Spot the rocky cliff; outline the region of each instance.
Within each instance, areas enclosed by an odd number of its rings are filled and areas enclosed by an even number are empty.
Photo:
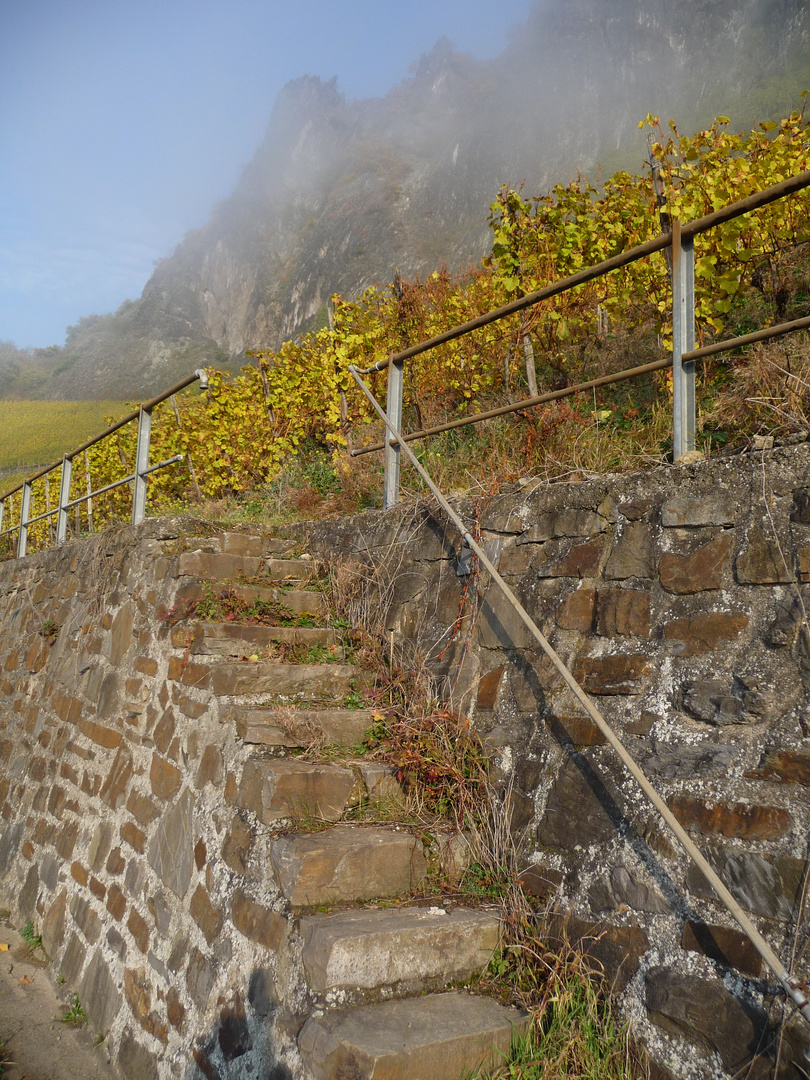
[[[441,41],[414,66],[413,75],[382,99],[348,102],[334,83],[307,76],[288,84],[276,101],[265,138],[231,196],[215,208],[207,225],[188,234],[172,256],[160,262],[138,301],[126,303],[113,315],[79,324],[59,357],[48,392],[53,397],[149,395],[201,362],[238,361],[246,348],[274,347],[288,337],[324,324],[330,294],[356,295],[370,284],[389,281],[395,266],[406,276],[426,272],[444,262],[455,270],[479,259],[488,248],[487,209],[500,184],[526,182],[527,190],[537,193],[583,169],[593,179],[620,166],[641,167],[646,147],[635,125],[649,111],[678,117],[682,127],[706,123],[720,111],[742,126],[795,106],[805,84],[810,85],[808,0],[697,0],[672,6],[659,0],[539,0],[505,52],[494,61],[479,62]]]

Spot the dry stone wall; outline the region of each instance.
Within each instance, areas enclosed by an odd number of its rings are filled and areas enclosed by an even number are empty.
[[[759,454],[569,484],[527,486],[458,507],[525,606],[766,937],[808,979],[806,882],[810,810],[810,634],[810,449],[802,445]],[[758,955],[648,804],[487,574],[463,575],[469,566],[457,532],[424,506],[303,528],[311,547],[330,558],[360,559],[377,566],[391,632],[424,654],[458,708],[469,711],[495,751],[504,784],[512,784],[513,825],[523,844],[526,887],[553,900],[561,924],[602,962],[663,1076],[732,1076],[754,1059],[749,1076],[771,1076],[777,1053],[773,1027],[782,1006]],[[779,1053],[779,1075],[794,1076],[809,1032],[789,1025]]]
[[[79,997],[118,1075],[133,1080],[245,1076],[289,1080],[303,1071],[294,1046],[305,985],[290,949],[284,902],[267,871],[268,857],[251,815],[235,806],[246,750],[221,720],[208,669],[171,645],[171,623],[181,614],[174,603],[198,556],[180,555],[183,535],[199,532],[200,522],[151,521],[0,566],[0,905],[39,929],[55,975]],[[239,536],[230,536],[231,552],[240,557]]]

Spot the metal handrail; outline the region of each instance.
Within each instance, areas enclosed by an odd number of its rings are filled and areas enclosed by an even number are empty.
[[[390,439],[350,451],[353,458],[385,448],[385,472],[383,508],[390,508],[398,503],[400,458],[402,443],[530,407],[568,395],[671,366],[673,370],[673,460],[695,448],[695,359],[806,328],[809,320],[797,320],[698,349],[694,349],[694,236],[810,186],[810,169],[685,224],[674,220],[671,231],[533,292],[396,353],[358,371],[362,376],[388,369],[387,414],[398,431],[402,424],[403,364],[410,359],[597,278],[668,247],[672,249],[673,347],[671,358],[557,391],[404,435],[402,442]]]
[[[623,764],[709,883],[717,895],[770,968],[805,1020],[810,1024],[810,1002],[804,985],[798,977],[790,973],[775,952],[740,906],[727,887],[653,786],[641,768],[517,598],[480,545],[470,533],[463,520],[453,509],[406,443],[405,438],[390,420],[361,378],[361,372],[353,365],[349,365],[349,371],[387,428],[391,436],[399,445],[449,518],[458,529],[463,540],[478,558],[520,619],[548,657],[582,706],[612,747]]]
[[[208,389],[207,374],[204,369],[197,369],[193,374],[143,404],[73,450],[65,454],[60,461],[44,467],[27,477],[19,484],[0,496],[0,530],[2,530],[3,511],[6,500],[21,491],[20,523],[0,532],[0,539],[17,532],[18,538],[16,558],[22,558],[27,552],[28,529],[32,524],[57,515],[57,545],[62,543],[67,539],[68,511],[86,501],[126,484],[133,484],[132,524],[137,524],[145,518],[146,480],[150,474],[184,459],[182,453],[150,466],[148,462],[151,433],[151,415],[155,407],[198,380],[202,389]],[[73,459],[137,418],[138,426],[135,472],[123,478],[71,500],[70,493]],[[34,517],[28,516],[33,482],[61,467],[60,492],[58,506]]]

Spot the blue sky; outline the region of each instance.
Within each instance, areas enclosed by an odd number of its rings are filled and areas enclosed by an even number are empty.
[[[24,348],[64,343],[65,327],[84,315],[114,311],[124,299],[139,296],[157,258],[170,254],[187,230],[205,223],[215,202],[227,196],[262,139],[276,93],[290,79],[306,73],[337,80],[348,99],[381,96],[407,76],[410,65],[445,35],[458,48],[482,59],[498,55],[533,4],[528,0],[227,0],[0,0],[0,337]]]

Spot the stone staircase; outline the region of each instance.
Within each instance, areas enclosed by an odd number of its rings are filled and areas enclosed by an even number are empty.
[[[178,567],[182,583],[171,619],[175,670],[187,685],[207,688],[218,698],[220,718],[250,750],[238,781],[233,803],[268,836],[267,894],[283,897],[306,982],[308,1015],[297,1037],[304,1068],[314,1080],[458,1080],[509,1047],[514,1033],[526,1030],[527,1018],[517,1011],[459,988],[484,968],[498,946],[501,930],[497,911],[400,903],[424,882],[429,869],[422,841],[402,826],[345,821],[352,808],[394,801],[400,793],[392,768],[335,751],[358,743],[372,722],[372,710],[349,707],[372,676],[346,661],[323,594],[313,584],[315,565],[306,555],[294,559],[286,542],[232,532],[187,542]],[[199,620],[207,602],[229,594],[245,604],[274,604],[304,625],[269,626]],[[320,744],[330,746],[329,760],[303,760],[295,751]],[[262,657],[275,647],[297,650],[294,661]]]

